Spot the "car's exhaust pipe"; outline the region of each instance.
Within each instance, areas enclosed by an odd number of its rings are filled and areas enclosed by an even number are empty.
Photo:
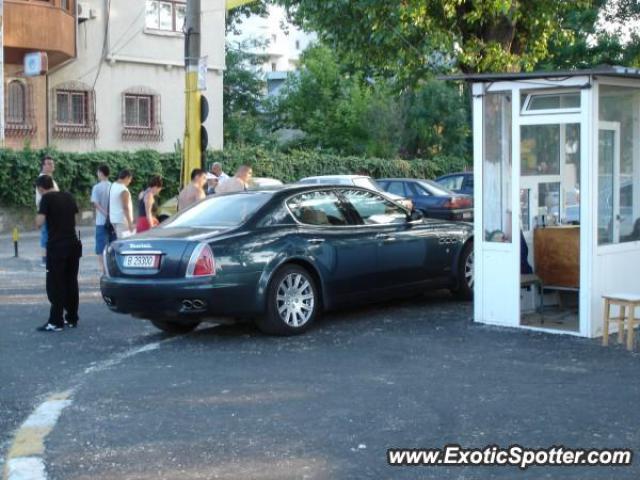
[[[193,311],[202,310],[206,308],[206,302],[202,300],[198,299],[190,300],[192,299],[183,299],[181,303],[182,303],[182,311]]]
[[[199,299],[195,299],[192,303],[194,309],[202,309],[206,306],[205,302]]]
[[[184,299],[183,301],[182,299],[182,305],[184,310],[193,310],[194,306],[192,301],[188,299]]]

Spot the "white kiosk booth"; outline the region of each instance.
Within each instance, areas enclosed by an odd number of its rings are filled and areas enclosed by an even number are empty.
[[[640,70],[620,67],[603,67],[579,71],[465,75],[451,78],[472,81],[473,105],[475,211],[475,280],[474,315],[477,322],[592,337],[602,336],[603,316],[602,295],[624,293],[640,294]]]

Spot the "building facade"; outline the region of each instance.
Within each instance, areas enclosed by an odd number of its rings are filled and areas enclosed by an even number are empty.
[[[152,149],[170,152],[183,137],[185,112],[184,35],[182,31],[186,10],[186,0],[89,0],[77,3],[73,0],[5,0],[5,146],[21,149],[27,141],[34,149],[48,145],[64,151],[120,150]],[[202,55],[207,56],[206,91],[210,112],[206,123],[211,148],[222,148],[222,88],[224,63],[225,0],[210,0],[202,4]],[[46,76],[25,78],[22,69],[24,54],[31,51],[47,51],[50,69]],[[35,25],[32,18],[41,19]]]
[[[243,21],[238,34],[229,35],[228,40],[233,45],[240,45],[251,53],[265,57],[264,61],[258,67],[267,82],[268,95],[275,94],[286,79],[287,73],[297,70],[300,56],[305,49],[316,40],[317,36],[313,33],[309,33],[302,30],[288,21],[285,9],[277,5],[269,5],[267,17],[254,15]]]

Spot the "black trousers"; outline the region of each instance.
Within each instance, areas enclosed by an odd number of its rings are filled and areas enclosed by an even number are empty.
[[[48,251],[47,260],[46,290],[48,298],[51,305],[49,319],[49,323],[62,327],[64,324],[63,313],[66,312],[66,320],[70,323],[77,323],[78,319],[79,296],[78,277],[79,265],[81,254],[74,250],[62,255],[51,255]]]

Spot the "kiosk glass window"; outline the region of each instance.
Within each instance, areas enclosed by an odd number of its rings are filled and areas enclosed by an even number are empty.
[[[602,84],[599,88],[599,119],[598,152],[598,221],[598,244],[603,245],[621,243],[640,240],[640,89]]]
[[[511,228],[511,198],[512,194],[511,175],[512,168],[511,147],[511,123],[512,105],[511,92],[486,93],[483,99],[483,206],[483,223],[484,241],[510,243],[512,239]]]

